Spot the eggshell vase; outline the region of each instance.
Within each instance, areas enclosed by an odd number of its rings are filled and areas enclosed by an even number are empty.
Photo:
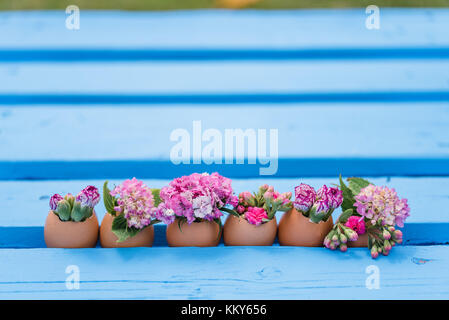
[[[348,247],[368,247],[368,235],[366,232],[365,234],[359,235],[357,240],[355,241],[348,241],[347,243]]]
[[[114,218],[110,213],[106,213],[101,223],[100,230],[100,242],[101,246],[105,248],[128,247],[151,247],[153,243],[154,239],[154,230],[153,226],[149,226],[140,231],[138,234],[121,242],[117,242],[118,238],[112,231],[112,225]]]
[[[169,246],[174,247],[210,247],[218,245],[221,237],[219,225],[217,223],[208,221],[196,222],[189,224],[185,222],[181,224],[181,231],[178,225],[178,221],[176,220],[167,226],[166,235]]]
[[[325,236],[331,231],[333,224],[332,216],[327,221],[316,223],[310,222],[308,218],[294,208],[284,214],[279,222],[278,233],[279,244],[285,246],[322,247]]]
[[[95,247],[98,239],[99,226],[97,217],[94,211],[91,217],[82,222],[65,221],[61,221],[57,215],[52,211],[50,211],[45,222],[44,233],[44,239],[48,248],[88,248]]]
[[[229,215],[223,227],[223,236],[225,245],[230,246],[271,246],[275,240],[277,229],[276,219],[271,220],[258,226],[251,224],[245,219],[243,217],[239,218],[233,215]]]

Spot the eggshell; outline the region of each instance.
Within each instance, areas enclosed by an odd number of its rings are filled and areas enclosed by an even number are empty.
[[[105,248],[124,247],[151,247],[153,243],[154,239],[154,230],[153,226],[149,226],[140,231],[138,234],[126,240],[121,242],[117,242],[118,238],[112,231],[112,225],[114,217],[110,214],[106,213],[101,223],[100,230],[100,240],[101,246]]]
[[[44,235],[45,242],[48,248],[84,248],[95,247],[98,239],[99,228],[97,216],[94,211],[91,217],[82,222],[64,221],[66,222],[61,221],[57,215],[52,211],[50,211],[45,222]]]
[[[368,235],[366,232],[365,234],[359,235],[357,240],[355,241],[348,241],[347,243],[348,247],[368,247]]]
[[[192,246],[199,247],[206,247],[217,246],[221,237],[219,225],[217,223],[208,221],[196,222],[189,224],[186,222],[181,224],[181,231],[178,225],[178,221],[176,220],[167,226],[166,235],[169,246],[176,247],[188,247]]]
[[[278,232],[278,237],[280,245],[287,246],[319,247],[323,246],[324,237],[331,231],[333,224],[332,216],[325,222],[322,221],[318,224],[310,222],[308,218],[293,208],[283,215],[279,223]]]
[[[233,215],[229,215],[224,225],[223,231],[224,243],[229,246],[271,246],[275,240],[277,229],[276,219],[273,219],[267,222],[257,226],[249,223],[246,219],[237,217]]]

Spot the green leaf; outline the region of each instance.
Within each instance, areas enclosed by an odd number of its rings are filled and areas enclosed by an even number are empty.
[[[317,213],[315,207],[312,207],[311,211],[310,209],[309,220],[314,223],[318,223],[323,220],[323,219],[326,215],[326,213],[325,212],[321,213]]]
[[[70,216],[72,221],[79,222],[83,220],[84,218],[84,214],[85,214],[80,202],[76,201],[75,201],[73,205],[72,211]]]
[[[337,220],[337,222],[341,223],[345,223],[348,219],[348,218],[354,214],[354,210],[351,208],[346,210],[341,214]]]
[[[218,239],[222,238],[221,237],[223,226],[220,218],[215,218],[214,220],[219,226]]]
[[[163,222],[157,219],[153,219],[148,226],[154,225],[155,224]]]
[[[70,204],[69,201],[65,200],[61,200],[58,204],[56,209],[55,212],[58,216],[61,221],[69,221],[72,209]]]
[[[182,233],[182,224],[186,222],[186,219],[184,218],[177,218],[178,227],[181,233]]]
[[[138,229],[133,227],[128,227],[126,218],[125,218],[123,212],[122,214],[115,216],[113,221],[111,231],[116,235],[118,239],[117,242],[122,242],[129,238],[130,238],[138,234],[142,229]]]
[[[369,233],[368,235],[368,248],[370,251],[373,246],[375,244],[373,243],[373,239],[370,235]]]
[[[240,214],[237,212],[235,210],[223,207],[221,208],[220,209],[220,210],[225,212],[229,214],[231,214],[237,217],[240,217]]]
[[[104,205],[106,209],[107,212],[114,216],[118,215],[117,214],[114,209],[114,208],[116,205],[116,200],[110,193],[110,189],[107,187],[108,181],[105,181],[103,188],[103,197]]]
[[[354,195],[351,190],[347,187],[343,181],[341,174],[339,177],[340,183],[340,188],[342,191],[343,197],[343,201],[341,205],[343,212],[349,209],[352,209],[354,205],[355,202]]]
[[[154,201],[154,206],[156,207],[160,206],[159,205],[162,201],[160,197],[160,189],[151,189],[153,195]]]
[[[356,177],[351,177],[353,178],[348,178],[349,184],[349,188],[352,192],[354,195],[358,195],[362,189],[366,187],[371,184],[370,182],[364,179]]]

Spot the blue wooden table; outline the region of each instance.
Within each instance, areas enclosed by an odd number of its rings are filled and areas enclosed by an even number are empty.
[[[364,9],[343,10],[127,12],[81,12],[81,30],[65,29],[65,12],[0,12],[0,299],[394,299],[449,299],[449,277],[446,271],[449,261],[449,22],[449,9],[381,9],[381,29],[366,30]],[[50,194],[76,192],[90,183],[100,188],[107,178],[112,184],[136,176],[152,187],[161,187],[179,175],[215,170],[232,179],[235,191],[253,190],[266,181],[280,191],[290,191],[302,181],[316,187],[337,182],[337,174],[366,176],[375,183],[395,187],[401,196],[408,198],[412,212],[404,228],[404,244],[393,249],[389,256],[372,261],[368,249],[350,249],[346,254],[321,248],[269,247],[168,248],[165,239],[165,226],[157,224],[154,248],[110,249],[47,249],[42,237]],[[170,134],[176,127],[192,131],[193,121],[201,121],[203,129],[278,129],[278,172],[272,176],[259,176],[260,164],[208,164],[174,165],[170,160]],[[80,270],[80,289],[66,288],[66,267],[75,264]],[[368,289],[366,283],[372,265],[379,269],[380,288]],[[106,211],[101,203],[96,209],[100,220]]]

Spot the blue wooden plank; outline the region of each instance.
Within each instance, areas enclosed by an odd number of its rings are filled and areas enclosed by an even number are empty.
[[[368,59],[372,60],[385,59],[449,59],[449,47],[423,48],[407,47],[409,48],[395,48],[369,49],[359,48],[337,49],[332,48],[318,49],[226,49],[144,49],[20,49],[6,49],[0,50],[0,62],[19,62],[23,63],[30,62],[107,62],[126,61],[205,61],[212,60],[216,61],[241,60],[347,60]]]
[[[0,141],[0,179],[55,179],[124,178],[135,175],[145,178],[171,178],[194,171],[207,171],[216,170],[233,177],[250,177],[259,176],[260,164],[230,165],[175,165],[170,162],[170,150],[177,143],[169,140],[171,132],[179,127],[185,129],[193,140],[193,121],[200,119],[203,131],[212,128],[219,130],[224,137],[225,129],[278,129],[278,147],[279,159],[277,177],[320,176],[333,176],[337,174],[378,176],[401,175],[448,175],[449,112],[447,104],[441,103],[411,104],[356,104],[346,105],[324,104],[277,105],[275,109],[266,105],[247,105],[191,106],[185,108],[178,105],[170,107],[158,105],[151,108],[142,108],[126,105],[115,108],[84,106],[15,108],[10,106],[0,108],[2,119],[2,133]],[[349,118],[352,125],[343,125]],[[275,113],[279,118],[273,123]],[[62,126],[71,130],[61,130]]]
[[[73,31],[65,28],[66,13],[62,10],[50,12],[1,12],[0,17],[2,27],[0,31],[0,48],[33,49],[101,48],[122,49],[138,48],[181,49],[230,49],[234,48],[247,49],[261,48],[266,49],[351,48],[396,48],[449,47],[449,40],[446,32],[449,28],[449,10],[425,8],[414,9],[396,8],[381,8],[381,28],[377,30],[368,30],[365,26],[366,13],[364,8],[337,10],[281,10],[271,11],[255,10],[236,11],[216,10],[153,12],[88,11],[81,8],[81,22],[79,30]]]
[[[266,61],[210,62],[146,62],[112,63],[105,62],[91,63],[35,63],[31,64],[9,63],[0,63],[0,94],[9,94],[53,95],[57,97],[75,95],[111,96],[111,101],[118,98],[121,103],[126,102],[125,97],[135,96],[150,97],[156,102],[164,97],[174,99],[179,96],[189,102],[188,96],[231,96],[235,95],[248,96],[270,96],[283,95],[312,100],[313,95],[329,95],[328,100],[339,100],[339,96],[354,94],[355,100],[364,98],[369,101],[371,92],[374,96],[398,93],[411,100],[418,94],[441,94],[447,98],[449,90],[449,59],[432,59],[430,60],[397,60],[339,61]]]
[[[449,299],[449,275],[444,271],[449,262],[449,246],[409,247],[395,247],[387,258],[372,260],[367,249],[351,249],[346,253],[334,252],[324,248],[296,248],[279,246],[266,248],[246,247],[191,248],[61,249],[48,249],[0,250],[0,260],[8,262],[1,265],[0,280],[0,298],[5,299],[249,299],[429,299]],[[66,269],[69,265],[78,267],[80,278],[79,289],[69,290],[66,285]],[[369,289],[366,285],[367,278],[374,272],[367,267],[377,268],[379,279],[379,289]]]
[[[168,160],[159,161],[155,160],[72,160],[62,161],[54,160],[42,161],[36,160],[0,161],[0,180],[56,180],[79,179],[99,179],[103,178],[124,179],[133,176],[149,179],[170,179],[195,172],[218,171],[231,178],[247,178],[262,177],[260,169],[268,167],[257,164],[247,164],[248,160],[244,158],[245,164],[231,164],[184,164],[176,165]],[[405,156],[397,158],[376,158],[372,157],[348,158],[336,158],[332,157],[316,158],[299,158],[293,159],[281,158],[277,160],[277,172],[265,176],[281,178],[306,177],[329,177],[340,173],[345,176],[369,176],[373,177],[386,176],[396,177],[405,176],[449,176],[449,161],[448,157],[432,158],[418,158]]]
[[[74,181],[32,181],[26,182],[16,181],[0,182],[0,201],[3,205],[3,209],[0,215],[0,248],[38,248],[45,247],[43,236],[43,227],[48,211],[48,203],[50,196],[54,193],[75,193],[87,185],[94,185],[101,189],[104,180],[76,180]],[[370,178],[372,182],[378,185],[385,185],[396,188],[401,197],[408,198],[412,211],[404,229],[404,243],[408,245],[442,244],[449,243],[449,199],[448,195],[449,185],[449,178]],[[281,192],[293,191],[295,186],[302,182],[307,183],[317,188],[324,184],[329,185],[338,181],[336,177],[316,179],[233,179],[233,186],[236,193],[249,190],[255,190],[260,184],[265,183],[272,185]],[[155,246],[166,246],[165,235],[165,226],[156,224],[156,231]],[[155,188],[159,188],[167,184],[169,180],[145,180],[146,184]],[[106,211],[101,201],[96,210],[100,221]],[[110,180],[111,185],[118,184],[120,180]],[[334,212],[334,218],[338,217],[340,210]],[[278,220],[283,214],[279,213],[277,216]]]

